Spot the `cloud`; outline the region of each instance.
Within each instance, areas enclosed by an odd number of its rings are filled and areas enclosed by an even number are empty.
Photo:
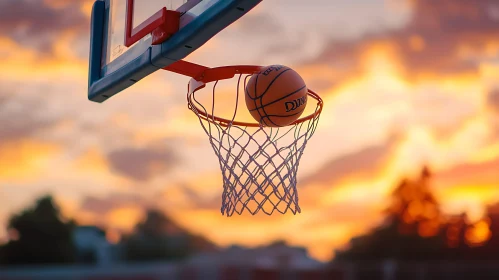
[[[45,54],[53,54],[55,42],[64,32],[73,32],[80,36],[87,38],[89,30],[89,19],[82,9],[83,1],[67,1],[64,3],[60,1],[51,1],[9,0],[4,0],[0,2],[0,33],[13,39],[17,42],[36,50]]]
[[[4,91],[0,92],[0,123],[2,124],[0,127],[0,138],[3,142],[35,136],[35,134],[55,125],[57,121],[43,116],[41,102],[40,98],[17,98],[13,97],[14,89],[13,92],[7,93]]]
[[[48,143],[43,141],[31,139],[19,139],[15,141],[4,141],[0,142],[0,183],[5,182],[18,182],[35,181],[41,177],[49,167],[47,161],[55,155],[60,153],[61,147],[53,143]]]
[[[470,71],[476,70],[477,62],[486,55],[486,48],[499,34],[499,19],[491,12],[493,8],[498,8],[496,0],[463,0],[459,1],[451,0],[434,1],[428,0],[416,0],[414,4],[413,18],[407,27],[393,35],[399,43],[406,65],[415,71],[437,71],[441,73],[448,73]],[[495,51],[499,50],[497,45]]]
[[[188,185],[183,185],[178,187],[178,191],[182,194],[185,199],[189,201],[191,205],[195,206],[195,209],[202,210],[220,210],[222,201],[221,194],[213,196],[206,195],[194,190],[194,188]]]
[[[154,203],[138,195],[121,193],[111,193],[106,196],[98,198],[90,196],[83,198],[82,202],[76,214],[76,220],[81,224],[92,224],[104,227],[104,228],[117,230],[120,232],[130,232],[138,222],[144,218],[146,210],[154,207]]]
[[[371,174],[379,169],[389,157],[392,153],[398,141],[398,137],[392,137],[384,143],[364,148],[358,151],[347,154],[333,159],[325,164],[315,172],[304,179],[300,182],[303,186],[319,184],[322,185],[326,184],[330,187],[342,180],[352,175]]]
[[[460,164],[446,170],[435,173],[435,179],[438,185],[442,187],[454,187],[458,185],[472,185],[477,187],[486,185],[488,186],[492,185],[497,186],[499,185],[499,157],[491,160],[479,163],[468,163]]]
[[[265,13],[250,13],[244,17],[244,20],[238,21],[236,25],[237,32],[241,32],[246,36],[260,36],[267,35],[275,36],[275,34],[278,34],[283,31],[282,27],[279,23],[271,14]]]
[[[116,208],[120,208],[124,207],[135,206],[146,208],[151,207],[152,203],[146,201],[141,197],[137,195],[132,194],[116,193],[112,193],[104,197],[97,197],[89,196],[84,198],[81,203],[80,210],[87,212],[91,212],[98,215],[105,215],[111,211]]]
[[[14,87],[5,84],[0,93],[0,180],[32,180],[46,168],[45,160],[49,159],[59,152],[62,148],[57,144],[41,138],[42,134],[57,125],[57,120],[53,118],[45,116],[43,112],[44,103],[38,98],[14,95],[17,92]]]
[[[362,68],[362,54],[373,45],[383,42],[390,45],[399,57],[408,77],[412,77],[421,74],[432,74],[443,75],[473,72],[477,71],[480,61],[493,57],[499,52],[499,23],[499,17],[493,11],[497,11],[499,6],[496,0],[442,0],[438,1],[428,0],[412,0],[412,18],[405,27],[397,30],[367,35],[360,39],[347,41],[331,40],[319,55],[303,64],[330,65],[344,73],[353,73]]]
[[[499,90],[496,90],[489,93],[487,103],[488,101],[489,106],[497,112],[499,113]]]
[[[174,167],[177,162],[177,157],[173,150],[166,147],[146,147],[144,148],[126,148],[114,151],[108,154],[108,159],[112,169],[113,170],[122,175],[136,181],[147,181],[157,175],[164,174]]]

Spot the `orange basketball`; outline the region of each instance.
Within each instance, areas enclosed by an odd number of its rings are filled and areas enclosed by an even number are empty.
[[[259,73],[252,76],[246,86],[245,91],[245,98],[247,107],[251,114],[260,124],[270,127],[280,127],[288,125],[297,120],[301,115],[306,107],[308,92],[306,85],[304,81],[297,72],[288,67],[280,65],[272,65],[265,68]]]

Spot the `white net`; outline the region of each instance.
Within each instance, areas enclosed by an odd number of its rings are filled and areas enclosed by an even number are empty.
[[[188,95],[189,107],[199,118],[201,124],[219,160],[223,178],[223,188],[221,214],[231,216],[235,213],[242,214],[245,210],[254,215],[261,211],[266,214],[271,215],[276,211],[284,214],[289,210],[294,214],[302,212],[298,204],[297,179],[297,173],[300,160],[308,141],[314,133],[318,123],[322,101],[317,97],[317,105],[312,102],[308,102],[308,106],[316,106],[309,118],[286,127],[275,128],[258,125],[246,125],[235,120],[239,110],[247,109],[239,105],[241,99],[244,99],[244,91],[239,88],[243,75],[237,76],[237,91],[231,95],[236,99],[231,102],[235,107],[231,118],[221,121],[216,116],[215,103],[217,80],[212,87],[212,93],[204,96],[211,96],[212,100],[203,105],[196,96],[196,91],[189,91]],[[244,87],[249,79],[252,75],[244,75]]]

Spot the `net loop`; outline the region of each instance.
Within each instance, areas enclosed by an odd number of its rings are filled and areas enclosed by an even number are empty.
[[[245,87],[249,78],[260,71],[261,66],[227,66],[216,68],[211,68],[189,82],[187,98],[188,108],[198,116],[201,125],[208,137],[211,145],[219,160],[223,181],[222,205],[221,210],[222,215],[231,216],[235,213],[242,214],[245,210],[254,215],[260,212],[270,215],[276,211],[285,214],[288,210],[294,214],[301,212],[297,189],[297,175],[300,159],[308,142],[316,130],[320,114],[323,107],[323,100],[314,92],[308,89],[308,96],[318,102],[307,102],[307,106],[316,106],[312,113],[285,127],[266,127],[256,122],[242,122],[236,120],[237,112],[246,108],[239,108],[238,103],[244,96],[244,91],[240,87]],[[233,78],[237,76],[237,84],[234,111],[231,118],[223,118],[216,115],[216,90],[219,81]],[[206,87],[206,83],[214,82],[211,92],[211,108],[207,108],[196,99],[196,92]]]

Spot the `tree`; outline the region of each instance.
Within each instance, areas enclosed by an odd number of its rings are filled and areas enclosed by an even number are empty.
[[[413,181],[403,180],[393,192],[391,199],[391,203],[386,212],[389,220],[397,226],[399,233],[407,235],[416,234],[422,237],[431,237],[438,234],[445,219],[440,210],[440,206],[432,192],[430,183],[431,175],[429,169],[424,167],[419,178]]]
[[[10,265],[21,264],[39,264],[70,263],[74,262],[74,247],[72,241],[72,231],[75,224],[71,221],[66,222],[62,219],[59,208],[55,204],[51,196],[46,196],[39,199],[33,207],[24,210],[20,213],[11,217],[8,225],[8,229],[12,236],[11,240],[2,248],[3,262]]]
[[[389,206],[387,206],[385,223],[366,235],[357,237],[351,240],[350,248],[344,251],[337,252],[337,260],[384,260],[382,259],[427,261],[436,260],[495,260],[499,259],[496,248],[499,243],[499,238],[494,238],[493,232],[494,220],[499,224],[499,206],[488,208],[489,216],[474,222],[470,222],[466,214],[447,216],[442,213],[439,205],[431,189],[431,174],[428,169],[424,168],[419,179],[413,181],[403,180],[393,191]]]
[[[149,210],[144,221],[137,225],[133,234],[124,239],[125,258],[129,261],[175,260],[183,259],[195,253],[202,251],[212,250],[216,248],[213,244],[204,238],[193,235],[180,227],[173,221],[163,213],[157,210]]]
[[[423,168],[420,178],[414,181],[404,180],[393,190],[390,204],[386,210],[387,217],[384,224],[374,230],[369,234],[352,239],[349,250],[337,252],[337,260],[380,260],[384,259],[407,260],[420,260],[439,259],[443,257],[443,249],[445,245],[445,236],[441,230],[444,220],[437,201],[431,191],[429,182],[432,175],[427,168]]]

